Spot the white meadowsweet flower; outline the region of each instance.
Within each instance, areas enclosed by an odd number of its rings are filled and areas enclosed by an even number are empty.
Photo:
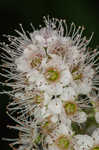
[[[26,45],[26,49],[25,47],[22,55],[23,56],[19,56],[21,57],[15,59],[15,63],[17,66],[17,70],[21,72],[28,72],[32,70],[34,68],[35,68],[39,67],[42,60],[42,55],[44,55],[42,50],[42,53],[40,52],[39,51],[36,46],[36,45],[31,44],[27,46]]]
[[[74,144],[74,149],[77,150],[91,150],[92,146],[93,146],[94,142],[91,136],[85,135],[79,135],[81,134],[74,136],[73,142]]]
[[[54,99],[49,99],[48,103],[44,103],[44,107],[42,107],[41,112],[42,117],[45,118],[49,116],[51,116],[51,118],[49,118],[53,121],[51,122],[61,122],[65,124],[65,126],[71,127],[71,119],[70,121],[69,117],[67,117],[64,111],[62,102],[60,98],[52,98]]]
[[[85,110],[87,106],[88,108],[88,106],[84,104],[84,106],[82,102],[80,102],[79,98],[78,100],[72,99],[69,100],[64,101],[63,105],[64,111],[65,115],[66,113],[66,118],[70,119],[72,121],[79,123],[84,123],[87,119],[87,114],[81,109],[85,107]],[[83,102],[83,99],[82,100]]]
[[[91,90],[93,86],[92,80],[94,76],[94,71],[91,67],[90,65],[85,67],[84,68],[84,64],[83,67],[81,63],[79,66],[74,66],[71,70],[71,71],[73,78],[74,82],[72,82],[74,89],[79,93],[88,94]]]
[[[63,124],[60,124],[59,127],[58,127],[54,130],[53,131],[50,135],[47,136],[45,140],[46,142],[46,144],[50,145],[48,146],[48,150],[54,149],[61,150],[65,150],[63,149],[69,150],[73,149],[72,141],[72,137],[73,133],[72,130]]]
[[[99,128],[95,129],[95,130],[92,135],[92,136],[85,135],[81,135],[79,134],[80,135],[76,135],[73,137],[73,141],[74,149],[77,150],[98,150],[99,148]]]
[[[45,72],[50,68],[56,68],[57,78],[53,79],[52,81],[51,77],[49,80],[46,75],[46,79],[50,82],[56,82],[59,78],[61,83],[62,83],[64,82],[62,81],[67,82],[63,84],[67,84],[66,85],[68,84],[69,84],[69,83],[72,79],[71,73],[70,73],[68,65],[65,63],[61,56],[56,55],[54,54],[50,54],[49,57],[51,58],[47,59],[46,60],[45,66],[42,66],[44,72]],[[59,71],[59,75],[58,73]]]

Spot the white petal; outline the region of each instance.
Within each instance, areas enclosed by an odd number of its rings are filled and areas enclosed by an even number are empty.
[[[27,147],[24,146],[21,146],[17,149],[19,150],[23,150]]]
[[[94,140],[94,144],[97,144],[95,145],[99,144],[99,128],[98,128],[93,132],[92,136]]]
[[[62,82],[64,86],[68,85],[72,80],[72,77],[70,72],[68,68],[65,68],[67,69],[61,72],[62,76],[61,74],[61,78],[60,82]]]
[[[62,110],[62,114],[61,112],[60,117],[61,122],[65,124],[65,126],[69,126],[67,127],[71,128],[71,119],[69,118],[68,117],[65,112],[63,108]]]
[[[67,101],[68,100],[75,99],[73,98],[77,95],[76,94],[73,88],[71,87],[67,87],[63,89],[63,92],[60,98],[61,98],[62,101]]]
[[[47,92],[44,92],[44,105],[47,105],[51,100],[51,96],[49,96]]]
[[[59,148],[54,144],[48,146],[48,150],[59,150]]]
[[[58,101],[60,100],[52,100],[49,104],[48,106],[48,110],[53,114],[60,114],[62,110],[62,106],[60,102]]]
[[[64,124],[62,122],[59,127],[59,131],[58,131],[60,134],[71,135],[73,134],[72,130]]]
[[[99,112],[96,112],[95,115],[96,122],[99,123]]]
[[[21,57],[20,57],[15,60],[15,64],[17,65],[17,71],[25,72],[29,72],[30,70],[30,66],[29,65],[23,56]]]
[[[56,115],[54,115],[50,118],[53,123],[56,123],[58,120],[58,116]]]
[[[24,49],[23,56],[28,59],[30,58],[28,57],[32,57],[30,56],[34,54],[34,52],[37,52],[37,48],[36,45],[30,44]]]
[[[72,82],[72,85],[75,90],[79,95],[79,93],[88,94],[89,93],[92,87],[87,81],[82,81],[84,82],[75,83],[77,82]]]
[[[46,87],[46,91],[50,96],[53,95],[61,95],[63,91],[63,88],[61,84],[57,83],[56,84],[48,85]]]
[[[77,114],[75,114],[72,118],[72,120],[76,122],[81,123],[85,122],[87,120],[87,116],[85,112],[77,112]]]
[[[41,74],[36,70],[34,70],[30,72],[27,74],[27,77],[30,83],[31,81],[31,83],[35,82],[37,86],[40,86],[45,83],[43,82],[45,81],[42,74]]]
[[[47,39],[47,41],[48,44],[55,43],[53,42],[57,41],[58,37],[57,39],[57,36],[53,36]]]
[[[45,43],[45,39],[40,35],[36,35],[35,38],[39,43],[44,44]]]
[[[41,114],[40,115],[44,118],[48,117],[49,115],[50,117],[50,112],[48,112],[46,107],[43,107],[41,110]]]

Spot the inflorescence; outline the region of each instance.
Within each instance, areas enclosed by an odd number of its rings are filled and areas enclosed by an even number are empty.
[[[0,74],[3,78],[4,76],[5,82],[1,82],[2,86],[7,87],[7,90],[1,91],[1,93],[9,95],[13,99],[9,103],[7,107],[7,114],[18,124],[15,126],[8,126],[9,128],[18,130],[19,132],[18,138],[12,139],[5,139],[13,142],[9,144],[13,150],[99,150],[99,82],[99,51],[96,49],[93,50],[88,48],[88,44],[89,44],[91,40],[93,35],[88,39],[82,36],[85,27],[76,27],[74,23],[71,24],[70,28],[68,28],[66,22],[63,20],[59,20],[54,18],[50,19],[44,17],[45,26],[37,30],[36,31],[32,25],[33,32],[29,33],[25,32],[21,25],[22,32],[16,31],[18,33],[18,37],[10,36],[8,35],[9,44],[2,43],[1,48],[4,51],[1,55],[2,64],[1,67],[3,71]],[[88,128],[88,131],[86,125],[88,121],[93,121],[91,120],[95,120],[95,125],[92,129]]]

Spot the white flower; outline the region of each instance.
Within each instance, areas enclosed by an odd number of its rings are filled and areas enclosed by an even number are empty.
[[[99,128],[96,128],[92,135],[93,141],[94,139],[94,145],[98,145],[99,147]]]
[[[32,69],[36,67],[36,68],[40,66],[42,59],[42,55],[44,55],[43,51],[39,51],[39,49],[35,46],[37,45],[30,44],[28,45],[24,48],[24,49],[23,53],[20,57],[15,59],[15,63],[17,66],[17,71],[24,72],[22,73],[27,72],[28,72],[32,70]]]
[[[93,146],[94,142],[92,138],[93,137],[91,137],[87,135],[78,135],[74,136],[73,142],[74,144],[74,149],[77,150],[91,150],[92,146]]]
[[[78,112],[72,117],[72,121],[79,123],[82,123],[86,121],[87,119],[87,114],[85,112],[81,111],[82,112]]]
[[[49,150],[52,148],[53,149],[54,148],[58,150],[62,149],[66,148],[65,149],[69,150],[71,146],[72,147],[73,146],[71,141],[71,137],[73,134],[72,130],[63,124],[60,124],[59,127],[56,128],[51,134],[52,135],[48,135],[45,140],[47,142],[45,143],[49,145]],[[64,142],[59,142],[62,141]]]
[[[92,136],[84,135],[77,135],[73,137],[73,141],[75,150],[96,150],[97,149],[98,150],[99,148],[99,128],[98,128],[93,132]]]
[[[99,112],[96,112],[95,115],[96,122],[99,123]]]
[[[93,86],[92,80],[94,76],[94,70],[89,66],[84,66],[84,64],[80,64],[80,66],[76,66],[73,68],[72,69],[71,73],[72,71],[72,77],[73,75],[74,82],[72,82],[74,89],[79,93],[87,94],[92,90]]]
[[[84,123],[87,119],[87,114],[80,109],[82,109],[82,105],[81,107],[79,100],[77,101],[76,102],[74,98],[73,100],[67,100],[67,101],[63,103],[64,111],[66,115],[66,118],[70,119],[72,121],[79,123]]]

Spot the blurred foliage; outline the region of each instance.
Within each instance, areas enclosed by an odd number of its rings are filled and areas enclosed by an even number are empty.
[[[82,25],[84,25],[86,29],[85,34],[89,37],[93,31],[95,33],[92,41],[90,45],[93,47],[99,43],[99,4],[98,0],[91,1],[89,0],[0,0],[0,41],[4,41],[5,40],[2,36],[2,34],[8,34],[15,35],[14,29],[20,29],[19,24],[20,23],[22,23],[25,30],[29,30],[29,24],[32,22],[35,27],[37,28],[40,23],[42,23],[42,17],[45,16],[49,15],[52,17],[62,18],[67,20],[67,22],[70,26],[71,22],[74,22],[77,26]],[[0,98],[1,101],[0,106],[0,126],[1,130],[0,132],[1,137],[9,137],[10,134],[11,136],[11,131],[7,130],[6,128],[6,124],[11,124],[12,122],[7,116],[5,113],[6,109],[6,105],[7,105],[10,99],[8,96],[1,95]],[[10,150],[10,148],[8,148],[8,143],[6,142],[1,142],[0,149],[3,150]],[[14,132],[12,131],[12,135],[15,134],[15,130]]]

